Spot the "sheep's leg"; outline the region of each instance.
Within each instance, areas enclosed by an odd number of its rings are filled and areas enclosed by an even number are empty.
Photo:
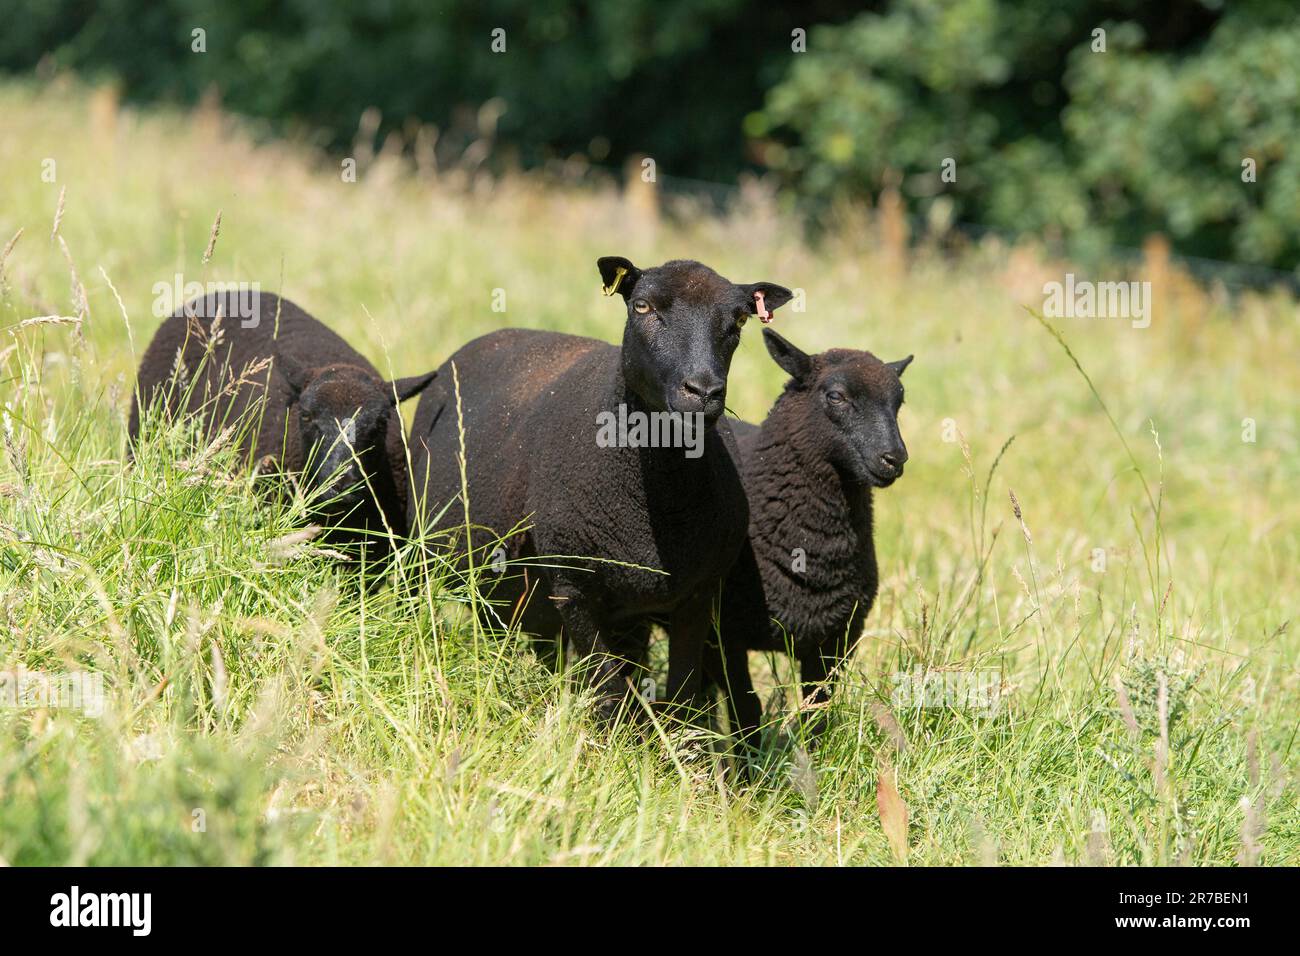
[[[702,654],[702,670],[700,695],[710,713],[714,710],[716,692],[718,688],[726,689],[727,683],[725,679],[726,667],[720,645],[711,639],[706,641]]]
[[[609,652],[618,662],[619,668],[615,678],[622,693],[619,700],[628,699],[632,690],[653,700],[655,693],[653,686],[647,688],[645,679],[648,674],[647,660],[651,633],[651,622],[647,620],[637,620],[608,630],[609,636],[603,640]],[[645,716],[645,710],[639,702],[630,709],[630,716],[639,720]]]
[[[705,679],[722,687],[726,698],[730,728],[739,745],[738,756],[742,771],[748,780],[750,776],[749,761],[755,754],[758,746],[762,711],[761,702],[753,686],[749,668],[748,655],[744,647],[720,646],[710,641],[705,653]]]
[[[825,706],[829,701],[834,685],[829,673],[839,662],[838,658],[825,656],[819,648],[814,650],[800,658],[800,667],[802,706],[815,707],[814,715],[808,723],[809,732],[814,741],[820,737],[826,726]]]
[[[669,665],[665,701],[676,706],[695,704],[701,694],[704,651],[711,629],[712,590],[697,593],[689,598],[671,614],[669,624]]]
[[[597,693],[596,710],[599,717],[606,720],[613,719],[626,698],[627,684],[626,678],[634,663],[618,654],[603,636],[599,624],[584,600],[579,596],[565,594],[562,601],[557,602],[563,625],[564,637],[571,645],[579,662],[580,679]]]
[[[727,695],[730,722],[735,732],[739,734],[742,746],[749,751],[756,750],[759,742],[759,730],[762,718],[762,704],[752,684],[747,652],[742,648],[726,650],[728,688]]]

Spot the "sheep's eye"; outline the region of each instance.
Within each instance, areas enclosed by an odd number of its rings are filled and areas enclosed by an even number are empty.
[[[740,312],[735,319],[735,325],[737,329],[743,328],[747,321],[749,315]]]
[[[633,309],[638,314],[648,314],[651,310],[650,304],[645,299],[637,299],[633,301]]]
[[[826,393],[826,398],[829,403],[833,405],[837,405],[842,404],[845,400],[843,393],[837,390],[831,390]]]

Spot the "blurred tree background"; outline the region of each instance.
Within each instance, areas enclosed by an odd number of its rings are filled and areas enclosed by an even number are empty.
[[[654,157],[661,174],[730,184],[743,171],[771,172],[810,216],[845,199],[870,199],[895,184],[915,216],[1059,240],[1083,255],[1114,246],[1136,247],[1149,232],[1164,232],[1181,253],[1288,270],[1300,267],[1300,24],[1294,0],[1107,0],[803,0],[618,0],[604,3],[551,0],[286,0],[0,0],[0,72],[71,69],[91,80],[112,79],[129,100],[191,104],[214,94],[226,108],[264,120],[273,131],[310,136],[331,150],[347,150],[368,107],[378,111],[377,135],[399,131],[413,144],[415,121],[439,131],[438,150],[454,153],[490,133],[489,165],[531,167],[578,154],[594,164],[615,165],[638,153]],[[205,53],[193,52],[195,29],[203,29]],[[497,28],[504,29],[505,52],[492,48]],[[1257,182],[1242,181],[1248,159]]]

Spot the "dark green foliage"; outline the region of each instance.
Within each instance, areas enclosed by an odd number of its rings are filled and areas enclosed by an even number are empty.
[[[1300,109],[1296,95],[1300,24],[1286,4],[1262,1],[1224,6],[1213,0],[1180,0],[1158,7],[1132,2],[969,0],[940,4],[920,0],[896,0],[885,14],[865,14],[847,25],[813,31],[808,51],[769,95],[765,109],[747,119],[747,132],[772,138],[766,155],[806,196],[824,200],[873,192],[896,176],[913,210],[924,214],[935,201],[953,204],[958,220],[1015,232],[1071,240],[1078,254],[1114,244],[1136,247],[1149,232],[1166,232],[1182,252],[1288,269],[1300,264],[1300,239],[1294,225],[1300,157]],[[956,182],[943,182],[941,168],[948,157],[956,161]],[[1243,182],[1243,159],[1257,163],[1257,182]],[[1105,53],[1092,50],[1096,28],[1105,29]]]
[[[1300,22],[1288,0],[1175,0],[1158,6],[1133,0],[893,0],[862,5],[836,0],[760,4],[743,0],[622,0],[616,3],[510,0],[261,2],[257,0],[7,0],[0,43],[0,71],[28,71],[43,60],[96,77],[116,76],[129,98],[192,103],[214,89],[228,108],[288,127],[306,128],[335,150],[349,147],[368,106],[381,112],[380,138],[416,119],[439,126],[439,155],[459,158],[475,139],[490,138],[490,164],[533,166],[577,153],[606,166],[646,153],[664,175],[730,182],[746,167],[778,171],[810,217],[841,197],[867,198],[897,177],[912,213],[1068,242],[1077,256],[1139,244],[1149,232],[1166,232],[1179,252],[1283,269],[1300,265],[1300,239],[1293,223],[1300,181]],[[792,29],[807,30],[807,52],[792,52]],[[192,30],[205,29],[206,53],[192,53]],[[1242,161],[1256,161],[1257,182],[1242,182]],[[956,182],[941,181],[942,162],[956,161]],[[1091,51],[1097,28],[1106,30],[1106,53]],[[496,28],[505,30],[505,53],[492,50]]]
[[[664,172],[717,179],[734,176],[746,156],[740,122],[786,68],[792,27],[844,19],[862,6],[837,0],[757,6],[738,0],[623,0],[617,3],[573,3],[562,0],[450,0],[389,0],[360,4],[346,0],[298,0],[277,5],[251,0],[8,0],[18,5],[20,27],[0,39],[0,70],[27,69],[49,51],[60,65],[120,77],[128,97],[193,102],[213,86],[230,109],[277,121],[301,120],[324,132],[329,146],[350,144],[363,110],[377,106],[385,120],[380,135],[414,117],[439,125],[449,152],[463,147],[480,132],[477,111],[487,100],[501,100],[498,136],[527,164],[581,152],[602,163],[638,152],[654,155]],[[192,53],[191,33],[196,27],[206,30],[206,54]],[[505,30],[505,52],[493,52],[493,30]]]

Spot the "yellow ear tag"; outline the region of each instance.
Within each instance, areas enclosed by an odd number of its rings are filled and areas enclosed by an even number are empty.
[[[626,267],[617,267],[615,278],[610,285],[602,287],[602,291],[605,296],[610,296],[617,292],[618,288],[627,272]]]

